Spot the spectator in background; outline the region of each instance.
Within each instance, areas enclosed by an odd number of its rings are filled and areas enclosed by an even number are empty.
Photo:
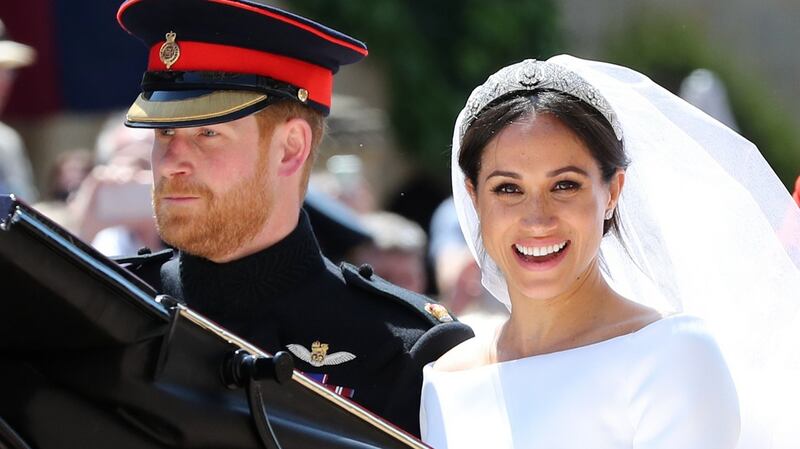
[[[373,194],[374,190],[369,184],[364,174],[362,160],[358,155],[350,154],[333,155],[325,162],[325,170],[313,173],[310,180],[310,185],[312,189],[319,191],[335,199],[356,213],[361,214],[372,212],[376,210],[376,199]]]
[[[358,264],[366,263],[372,266],[375,273],[392,283],[409,290],[419,293],[424,293],[427,281],[425,270],[424,251],[426,240],[426,236],[423,230],[415,223],[399,215],[387,212],[376,212],[363,215],[360,220],[372,238],[373,243],[363,245],[354,250],[352,257],[352,262]]]
[[[120,149],[127,147],[134,143],[140,143],[150,147],[153,142],[153,134],[152,130],[136,128],[131,128],[124,126],[126,115],[125,111],[119,111],[109,115],[98,135],[95,144],[95,164],[100,165],[107,165],[119,153]],[[139,164],[145,164],[148,168],[150,167],[149,152]]]
[[[46,216],[71,232],[77,233],[79,221],[71,212],[68,206],[68,202],[79,188],[85,178],[90,174],[93,167],[93,159],[90,151],[84,149],[68,150],[60,154],[53,163],[48,174],[47,183],[43,200],[34,204],[35,208]]]
[[[124,127],[124,115],[112,114],[98,137],[95,158],[97,165],[86,178],[70,203],[71,212],[78,222],[77,232],[79,236],[107,256],[117,256],[135,253],[142,247],[158,250],[164,247],[157,233],[151,204],[152,174],[150,168],[150,152],[154,136],[153,131]]]
[[[360,215],[375,211],[375,201],[372,190],[363,174],[361,158],[356,155],[333,155],[324,164],[325,169],[310,174],[309,187],[302,207],[307,213],[323,253],[335,263],[344,261],[353,262],[356,249],[373,245],[370,233],[360,219]]]
[[[357,213],[345,204],[321,190],[317,189],[312,183],[307,192],[302,207],[307,213],[315,235],[322,251],[330,260],[337,264],[343,261],[351,261],[354,250],[364,245],[372,245],[372,239],[369,232],[363,225]]]
[[[32,181],[32,170],[22,140],[16,131],[0,121],[0,193],[13,193],[26,202],[33,203],[39,198]],[[0,20],[0,114],[4,108],[11,91],[17,69],[27,66],[33,63],[35,59],[35,50],[28,46],[11,40],[6,36],[4,24]]]
[[[679,96],[688,102],[716,119],[735,131],[739,130],[728,98],[727,90],[723,82],[713,71],[707,69],[699,68],[691,72],[682,82],[680,88]]]
[[[440,300],[450,303],[447,305],[458,315],[463,307],[460,303],[450,301],[450,292],[464,265],[455,262],[462,259],[459,255],[468,249],[461,231],[452,197],[448,197],[434,211],[429,228],[429,239],[428,255],[436,277],[436,285],[440,295]]]
[[[93,165],[93,159],[90,151],[83,149],[74,149],[59,154],[50,169],[45,194],[45,200],[56,201],[65,203],[75,191],[77,191],[83,181],[91,172]]]
[[[452,196],[441,203],[434,212],[430,227],[430,241],[428,255],[433,266],[440,301],[466,324],[470,326],[477,335],[483,335],[492,331],[508,317],[508,311],[485,290],[481,284],[481,272],[465,241],[459,224],[453,199]]]

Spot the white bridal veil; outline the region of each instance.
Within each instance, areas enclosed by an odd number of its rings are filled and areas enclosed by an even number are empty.
[[[702,317],[719,342],[737,384],[742,414],[741,448],[800,448],[800,369],[800,210],[755,146],[725,126],[637,72],[624,67],[561,55],[544,62],[528,60],[502,69],[473,91],[454,128],[452,164],[454,198],[461,226],[471,250],[482,269],[484,287],[510,308],[510,303],[503,275],[483,249],[477,215],[464,185],[464,176],[457,163],[464,131],[484,106],[507,93],[545,87],[571,93],[594,106],[610,120],[631,161],[618,208],[625,247],[612,235],[605,236],[601,249],[609,283],[622,295],[665,312],[682,312]]]

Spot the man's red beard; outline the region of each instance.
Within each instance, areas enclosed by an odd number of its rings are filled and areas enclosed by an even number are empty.
[[[168,179],[162,178],[156,184],[153,195],[153,204],[159,233],[165,242],[187,253],[213,260],[221,259],[237,250],[253,239],[262,229],[270,214],[272,205],[268,184],[265,164],[266,156],[261,156],[258,161],[255,174],[233,186],[225,193],[216,196],[205,184],[198,181],[181,178]],[[199,196],[200,205],[174,206],[163,201],[164,196]]]

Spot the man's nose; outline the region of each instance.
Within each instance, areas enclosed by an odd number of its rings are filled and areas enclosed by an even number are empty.
[[[188,176],[192,174],[194,166],[192,157],[193,153],[192,141],[186,137],[177,133],[170,137],[168,141],[162,143],[164,147],[159,159],[153,161],[154,165],[158,165],[158,174],[163,177],[170,178],[178,176]]]

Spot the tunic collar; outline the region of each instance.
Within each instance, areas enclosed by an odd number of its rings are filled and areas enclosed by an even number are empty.
[[[307,214],[301,210],[298,226],[282,240],[271,246],[251,255],[226,263],[217,263],[204,258],[181,252],[179,256],[180,277],[185,299],[189,306],[213,318],[229,317],[250,311],[255,307],[268,306],[275,299],[311,280],[317,272],[325,269],[325,263],[318,244],[311,227]]]

